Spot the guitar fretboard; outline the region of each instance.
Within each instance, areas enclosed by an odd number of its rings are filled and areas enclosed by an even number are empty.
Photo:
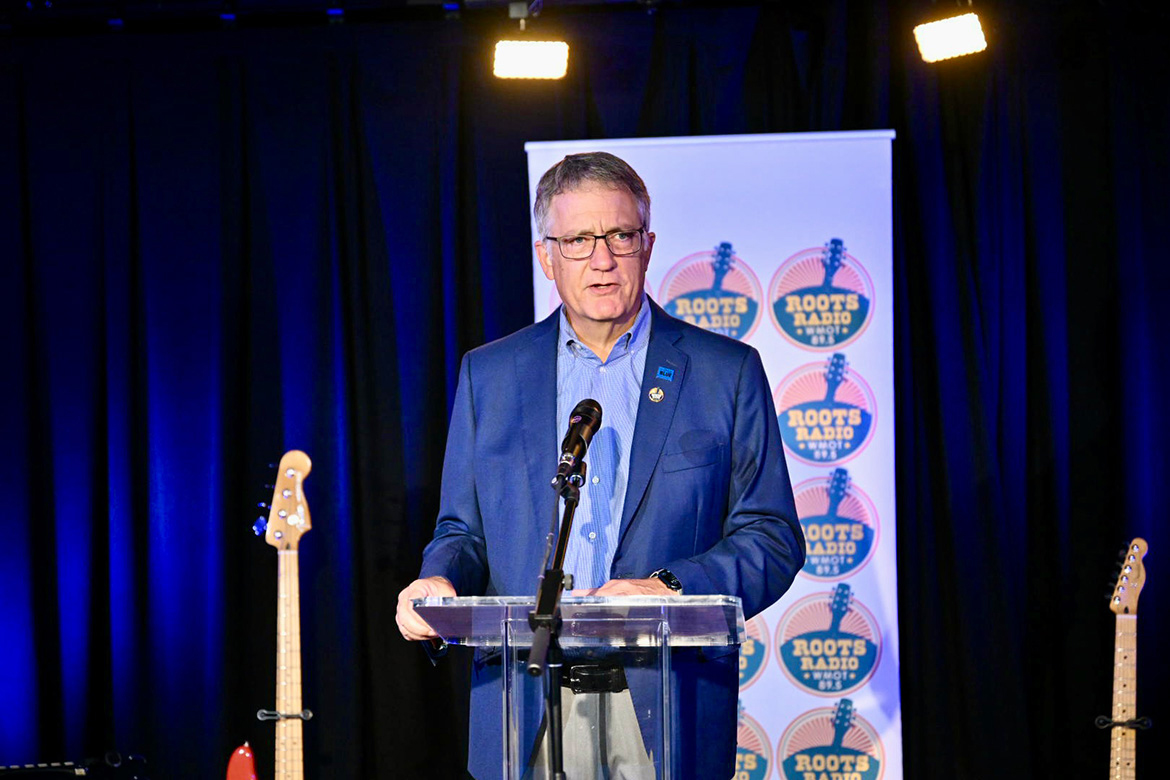
[[[297,549],[278,550],[277,657],[277,684],[276,701],[277,711],[281,713],[299,713],[302,709],[302,690],[299,595],[299,570]],[[303,723],[300,718],[277,720],[275,728],[275,745],[274,774],[275,780],[304,780],[303,755]]]
[[[1136,717],[1136,660],[1137,615],[1117,614],[1116,620],[1112,719],[1116,722],[1124,722]],[[1111,730],[1111,747],[1110,780],[1136,780],[1135,729],[1115,726]]]

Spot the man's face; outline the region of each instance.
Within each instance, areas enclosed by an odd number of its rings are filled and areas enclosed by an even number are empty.
[[[635,255],[613,256],[604,240],[598,240],[591,257],[584,259],[566,259],[555,241],[537,241],[535,245],[540,263],[547,278],[554,281],[570,322],[579,333],[593,325],[630,325],[639,309],[654,238],[654,234],[642,235],[642,247]],[[553,197],[548,212],[546,235],[559,237],[577,235],[601,235],[617,230],[635,230],[642,225],[635,198],[626,190],[587,184],[579,189],[563,192]]]

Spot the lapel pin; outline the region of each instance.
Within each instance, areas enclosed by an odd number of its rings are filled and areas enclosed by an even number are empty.
[[[674,369],[661,366],[657,368],[657,373],[656,378],[659,379],[672,382],[675,373]]]
[[[662,401],[664,397],[664,392],[660,387],[654,386],[649,392],[649,399],[653,402],[657,403]]]

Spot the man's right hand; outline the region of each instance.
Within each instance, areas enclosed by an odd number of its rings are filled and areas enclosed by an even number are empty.
[[[435,576],[416,580],[399,593],[397,607],[396,622],[403,637],[408,640],[420,640],[437,638],[438,636],[433,630],[414,610],[412,600],[417,598],[438,597],[453,597],[457,594],[451,582],[444,577]]]

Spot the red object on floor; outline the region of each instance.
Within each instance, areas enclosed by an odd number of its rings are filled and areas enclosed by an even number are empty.
[[[249,745],[246,741],[242,746],[234,750],[227,766],[226,780],[257,780],[253,754]]]

